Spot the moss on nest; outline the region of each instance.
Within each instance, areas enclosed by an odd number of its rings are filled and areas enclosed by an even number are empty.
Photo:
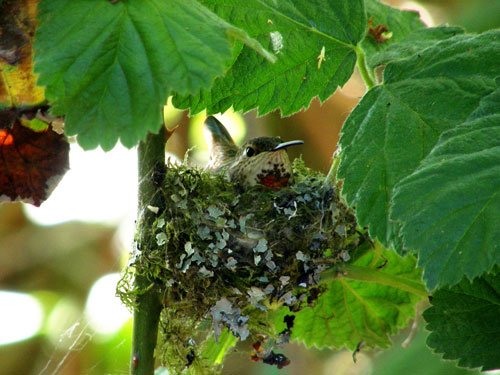
[[[174,348],[166,349],[170,367],[178,368],[186,365],[185,358],[193,351],[192,344],[193,334],[203,321],[212,321],[209,331],[214,330],[217,335],[224,326],[242,340],[261,333],[274,334],[271,324],[259,318],[267,309],[286,304],[292,311],[300,310],[311,301],[310,291],[312,287],[317,296],[320,271],[333,264],[346,261],[364,238],[356,229],[354,217],[341,201],[333,187],[325,182],[325,176],[306,168],[300,159],[293,163],[295,182],[292,186],[278,190],[256,187],[243,191],[220,175],[212,174],[183,165],[168,165],[164,193],[167,208],[158,214],[152,230],[156,240],[145,253],[137,251],[131,263],[136,274],[140,272],[163,288],[165,308],[161,325],[165,343],[180,343]],[[128,305],[138,291],[133,291],[125,281],[129,279],[126,272],[119,293]]]

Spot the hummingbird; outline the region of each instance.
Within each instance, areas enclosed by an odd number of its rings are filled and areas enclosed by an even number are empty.
[[[303,144],[305,142],[298,140],[284,142],[278,137],[261,137],[250,139],[240,147],[236,145],[224,125],[213,116],[209,116],[205,121],[205,127],[209,133],[210,159],[206,168],[215,172],[224,171],[228,176],[230,180],[245,188],[260,184],[273,189],[279,189],[292,183],[293,179],[291,164],[286,149],[291,146]]]

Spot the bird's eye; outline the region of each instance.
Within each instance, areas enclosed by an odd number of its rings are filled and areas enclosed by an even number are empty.
[[[254,156],[256,152],[255,153],[255,149],[251,147],[247,147],[245,150],[245,155],[248,157]]]

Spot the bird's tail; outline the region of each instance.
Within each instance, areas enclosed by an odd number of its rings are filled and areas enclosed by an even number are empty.
[[[208,169],[218,170],[232,162],[236,155],[238,149],[224,125],[213,116],[208,116],[204,124],[208,134],[208,142],[210,153],[210,160],[207,166]]]

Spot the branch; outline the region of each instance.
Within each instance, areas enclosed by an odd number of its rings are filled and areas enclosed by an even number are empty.
[[[143,256],[149,251],[155,240],[150,229],[155,219],[155,215],[147,206],[158,207],[160,211],[165,208],[161,189],[163,184],[165,169],[165,127],[163,126],[158,134],[148,134],[147,138],[138,145],[138,180],[139,194],[137,228],[137,247]],[[137,298],[137,306],[134,310],[134,316],[131,365],[129,374],[136,375],[153,375],[155,367],[154,351],[157,341],[159,320],[162,307],[160,287],[143,275],[139,271],[135,280],[135,290],[140,292]]]

